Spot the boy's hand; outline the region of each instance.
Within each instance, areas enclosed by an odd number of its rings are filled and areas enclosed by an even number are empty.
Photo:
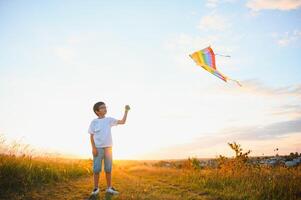
[[[96,147],[93,147],[92,152],[95,157],[97,156],[98,152]]]
[[[130,106],[128,105],[126,105],[125,108],[126,111],[129,111],[130,110]]]

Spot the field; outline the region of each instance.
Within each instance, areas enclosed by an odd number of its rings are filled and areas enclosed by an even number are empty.
[[[301,165],[294,167],[287,167],[280,165],[272,167],[265,165],[261,165],[257,162],[249,162],[255,160],[248,157],[250,151],[244,152],[239,144],[234,143],[229,145],[235,152],[235,157],[229,158],[220,155],[220,157],[209,161],[214,164],[202,165],[204,161],[196,158],[190,158],[182,160],[140,161],[130,160],[113,160],[113,185],[121,194],[112,196],[105,193],[106,186],[104,172],[100,178],[100,194],[96,196],[90,196],[93,186],[92,159],[69,159],[57,156],[35,155],[29,152],[27,146],[13,145],[7,146],[2,138],[0,149],[0,199],[25,200],[54,200],[81,200],[85,199],[154,200],[207,199],[211,200],[224,199],[242,200],[249,199],[277,199],[282,200],[301,199]],[[295,154],[291,154],[288,158],[292,158]]]
[[[113,168],[113,186],[120,191],[120,195],[112,196],[105,193],[105,184],[104,173],[100,178],[100,186],[101,190],[100,195],[91,198],[90,193],[93,187],[93,183],[92,172],[88,169],[91,164],[92,160],[75,160],[69,161],[63,160],[42,161],[42,157],[35,160],[26,160],[30,158],[3,157],[2,154],[0,167],[1,171],[1,199],[58,199],[56,200],[65,199],[118,199],[122,200],[135,199],[164,199],[168,200],[177,199],[301,199],[301,166],[290,169],[283,167],[272,168],[260,167],[243,168],[234,170],[225,168],[217,169],[206,168],[198,169],[191,168],[191,160],[184,160],[181,168],[160,166],[157,161],[115,161]],[[7,169],[12,165],[10,171]]]

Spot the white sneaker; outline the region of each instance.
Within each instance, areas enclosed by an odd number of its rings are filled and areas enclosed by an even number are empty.
[[[91,191],[91,195],[97,195],[99,192],[99,188],[94,188],[92,192]]]
[[[115,189],[116,188],[110,187],[106,189],[106,193],[107,192],[111,194],[119,194],[119,192]]]

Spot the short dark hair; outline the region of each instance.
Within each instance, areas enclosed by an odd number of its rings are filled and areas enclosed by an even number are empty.
[[[98,102],[94,104],[93,109],[94,113],[97,115],[96,111],[98,111],[100,106],[106,104],[103,102]]]

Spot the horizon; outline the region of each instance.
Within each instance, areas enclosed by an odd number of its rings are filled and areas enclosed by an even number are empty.
[[[25,144],[17,140],[7,141],[4,135],[0,135],[0,143],[2,146],[0,149],[0,154],[9,155],[21,156],[23,155],[36,158],[58,159],[77,160],[93,160],[92,156],[83,156],[72,154],[63,154],[57,151],[49,151],[46,149],[36,149],[32,147],[28,144]],[[169,161],[173,161],[186,160],[189,158],[195,158],[201,160],[211,160],[218,159],[221,154],[219,154],[212,157],[197,157],[191,156],[179,158],[168,158],[154,159],[132,158],[127,158],[113,159],[116,161]],[[252,149],[250,153],[249,158],[258,158],[273,157],[277,156],[282,157],[288,156],[292,153],[296,154],[297,153],[301,155],[301,152],[290,152],[286,154],[278,154],[277,151],[273,154],[265,155],[267,154],[259,155],[252,155]],[[229,155],[225,157],[235,158],[235,155],[232,151],[232,155]],[[250,150],[241,147],[244,152]],[[15,145],[14,149],[11,147]],[[10,153],[6,152],[10,151]]]

